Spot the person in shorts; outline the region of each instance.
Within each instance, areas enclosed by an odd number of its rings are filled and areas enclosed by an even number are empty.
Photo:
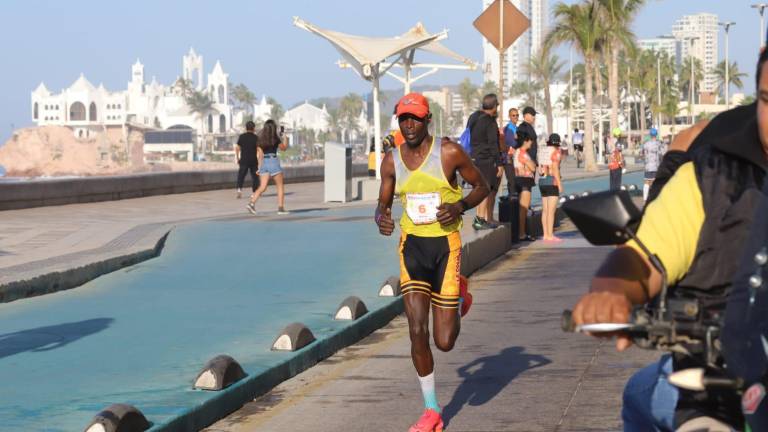
[[[583,152],[584,148],[583,143],[584,136],[582,132],[581,133],[577,127],[573,132],[572,141],[574,150],[574,154],[576,158],[577,164],[578,169],[583,161]]]
[[[248,204],[246,207],[248,211],[255,215],[256,213],[255,205],[257,201],[267,188],[270,178],[274,179],[277,188],[278,202],[278,215],[288,214],[284,206],[284,178],[278,155],[278,150],[287,150],[287,144],[278,134],[278,129],[275,121],[270,119],[265,122],[264,126],[259,134],[258,142],[259,168],[260,186],[251,196]]]
[[[645,202],[647,200],[650,188],[656,176],[662,155],[663,145],[658,139],[658,132],[654,127],[649,130],[650,139],[644,143],[642,149],[644,160],[644,175],[643,198]]]
[[[517,141],[520,146],[514,151],[513,160],[515,171],[515,184],[519,199],[519,241],[534,241],[536,238],[526,233],[526,221],[531,202],[531,192],[535,184],[535,175],[536,165],[530,156],[528,151],[531,147],[533,143],[533,137],[525,133],[518,130],[518,136]]]
[[[554,235],[554,224],[559,196],[562,191],[562,185],[560,173],[560,163],[562,158],[561,147],[561,139],[558,134],[552,133],[546,143],[546,146],[540,147],[538,157],[539,164],[538,168],[539,172],[539,187],[542,199],[542,213],[541,213],[543,233],[543,241],[556,243],[563,241]]]

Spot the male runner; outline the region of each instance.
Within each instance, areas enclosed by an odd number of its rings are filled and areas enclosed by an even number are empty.
[[[462,225],[461,214],[477,205],[489,194],[489,187],[460,145],[447,140],[436,139],[427,132],[431,117],[427,99],[419,93],[409,93],[398,102],[396,115],[406,143],[386,154],[381,165],[381,187],[375,218],[381,234],[388,236],[394,231],[394,222],[391,217],[391,208],[395,192],[400,197],[404,210],[400,223],[402,233],[400,243],[400,280],[411,339],[411,356],[418,375],[426,409],[421,418],[410,428],[410,432],[442,432],[443,426],[435,391],[434,363],[429,341],[429,314],[432,309],[434,341],[439,350],[448,351],[452,350],[460,329],[460,265],[461,243],[459,232]],[[462,198],[462,190],[457,181],[457,171],[473,188],[466,198]]]

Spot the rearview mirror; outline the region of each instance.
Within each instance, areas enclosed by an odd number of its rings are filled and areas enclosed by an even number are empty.
[[[642,214],[632,201],[628,191],[606,191],[567,201],[561,207],[583,235],[593,245],[617,245],[625,243],[630,237],[626,229],[634,231],[641,218]]]

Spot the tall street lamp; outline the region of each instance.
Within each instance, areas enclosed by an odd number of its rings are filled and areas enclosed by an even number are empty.
[[[757,9],[760,15],[760,27],[759,32],[760,46],[761,48],[765,46],[764,23],[764,10],[768,7],[768,3],[759,3],[755,4],[752,4],[751,7]]]
[[[701,38],[695,36],[686,38],[689,42],[690,40],[689,59],[691,72],[690,89],[690,97],[689,110],[691,126],[694,122],[694,114],[693,107],[695,100],[695,73],[694,75],[695,67],[695,58],[693,53],[693,49],[695,41]]]
[[[730,65],[729,62],[729,30],[731,26],[735,25],[735,22],[731,21],[717,23],[724,28],[725,32],[725,92],[726,106],[728,110],[730,108],[729,87],[730,87],[729,74]]]

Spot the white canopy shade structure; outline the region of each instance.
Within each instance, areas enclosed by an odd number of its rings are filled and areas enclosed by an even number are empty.
[[[396,64],[400,62],[404,64],[413,65],[413,54],[416,49],[434,43],[447,37],[447,30],[436,34],[430,34],[425,31],[414,31],[418,26],[397,37],[391,38],[371,37],[352,35],[320,28],[305,21],[298,17],[293,17],[294,25],[329,41],[343,57],[346,64],[365,80],[372,81],[373,85],[374,130],[375,137],[376,175],[380,180],[381,144],[379,90],[379,79],[385,74]],[[399,56],[392,62],[387,62],[388,58]],[[442,45],[437,44],[439,47],[433,49],[439,50]],[[409,68],[405,74],[410,75]],[[410,57],[410,62],[405,58]]]

